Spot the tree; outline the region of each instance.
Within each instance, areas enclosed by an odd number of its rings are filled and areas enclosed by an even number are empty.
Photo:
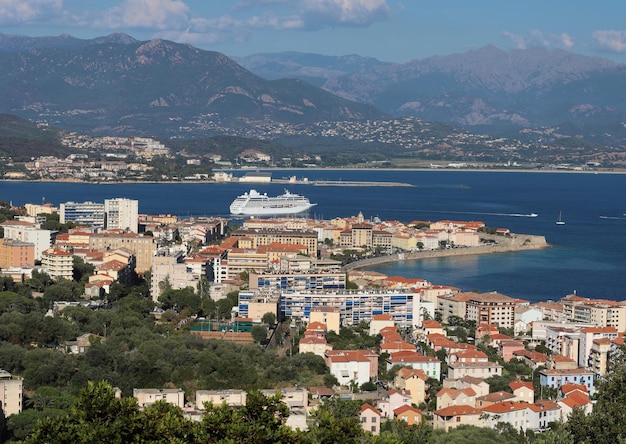
[[[251,330],[251,334],[256,343],[260,343],[265,340],[267,339],[268,331],[267,327],[264,325],[254,325]]]
[[[276,323],[276,317],[275,313],[271,312],[268,312],[264,314],[262,318],[262,322],[266,324],[271,327],[272,326]]]
[[[624,407],[626,403],[626,364],[621,356],[616,362],[612,362],[613,371],[596,381],[596,402],[593,407],[592,413],[586,417],[582,411],[574,410],[570,416],[567,426],[568,430],[573,436],[576,443],[591,443],[606,444],[626,441],[626,411]]]

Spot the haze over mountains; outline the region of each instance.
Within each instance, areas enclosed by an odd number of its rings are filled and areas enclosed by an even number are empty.
[[[269,139],[283,125],[310,125],[323,121],[357,120],[409,116],[461,126],[475,131],[521,138],[528,137],[542,138],[546,134],[561,133],[565,136],[582,136],[595,143],[620,146],[626,138],[626,67],[602,58],[582,56],[564,51],[538,48],[505,52],[492,45],[462,54],[432,57],[403,64],[393,64],[355,55],[337,57],[298,53],[258,54],[233,60],[225,55],[163,40],[138,41],[124,34],[117,34],[90,40],[82,40],[67,36],[35,38],[0,34],[0,111],[78,131],[96,134],[147,134],[164,137],[194,137],[219,134],[226,127],[263,129]]]

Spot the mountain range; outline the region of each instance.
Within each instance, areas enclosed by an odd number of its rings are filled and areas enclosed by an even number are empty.
[[[268,122],[279,124],[297,124],[331,120],[376,119],[384,115],[374,107],[347,100],[297,79],[267,80],[253,74],[221,53],[201,50],[192,46],[159,39],[141,42],[122,34],[114,34],[107,37],[84,41],[66,36],[51,38],[29,38],[0,35],[0,112],[14,114],[36,121],[42,121],[67,129],[95,134],[143,134],[173,136],[188,132],[210,134],[213,127],[235,127],[258,126]]]
[[[149,135],[168,138],[202,137],[225,134],[237,127],[246,135],[268,139],[284,138],[285,133],[306,133],[307,129],[322,122],[386,119],[413,116],[425,121],[441,122],[461,127],[470,131],[527,140],[542,141],[550,134],[587,139],[593,143],[616,147],[626,144],[626,67],[606,59],[541,48],[505,51],[491,45],[461,54],[436,56],[401,64],[394,64],[356,55],[336,56],[290,52],[230,58],[222,54],[164,40],[138,41],[126,34],[114,34],[90,40],[77,39],[68,35],[35,38],[0,34],[0,111],[71,130],[94,134]]]

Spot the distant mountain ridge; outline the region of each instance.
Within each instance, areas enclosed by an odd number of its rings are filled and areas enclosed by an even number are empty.
[[[306,78],[299,73],[306,72],[307,76],[319,69],[320,73],[316,81],[326,90],[348,99],[370,104],[393,116],[415,115],[425,120],[438,121],[469,127],[480,127],[493,132],[504,128],[543,127],[568,123],[619,121],[626,119],[626,90],[622,87],[626,79],[626,67],[603,58],[584,56],[558,49],[534,48],[507,52],[491,45],[461,54],[430,57],[401,64],[375,63],[368,59],[368,65],[362,69],[353,57],[352,66],[358,68],[348,73],[338,59],[335,65],[319,62],[317,58],[295,57],[290,65],[284,53],[264,55],[238,59],[242,65],[259,74],[266,73],[271,65],[275,77],[279,77],[278,67],[288,66],[283,72],[285,76]],[[333,77],[334,69],[343,74]],[[264,59],[265,65],[258,63]]]
[[[188,133],[212,135],[210,125],[218,121],[221,126],[242,127],[269,122],[295,124],[332,120],[379,119],[383,114],[374,107],[346,100],[302,81],[293,79],[269,81],[251,73],[221,53],[201,50],[192,46],[158,39],[141,42],[123,34],[114,34],[109,36],[90,40],[81,40],[66,36],[46,38],[28,38],[0,35],[0,112],[10,113],[36,121],[42,120],[63,128],[89,133],[112,134],[146,134],[170,136]]]

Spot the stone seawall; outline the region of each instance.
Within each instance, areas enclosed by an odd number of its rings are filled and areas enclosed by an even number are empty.
[[[362,268],[393,262],[431,258],[471,255],[512,252],[547,248],[549,245],[544,236],[521,234],[512,234],[509,236],[505,236],[481,234],[481,239],[492,241],[496,243],[483,245],[475,247],[466,247],[410,252],[396,254],[380,257],[371,258],[353,262],[344,266],[343,270],[347,271]]]

